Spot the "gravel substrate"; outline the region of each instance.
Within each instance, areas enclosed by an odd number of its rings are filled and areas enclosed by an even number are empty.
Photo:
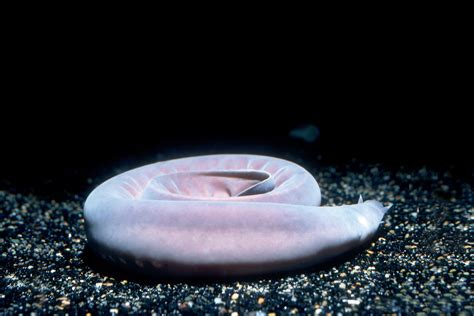
[[[348,313],[369,314],[396,313],[456,313],[473,314],[469,267],[473,242],[470,231],[473,213],[473,192],[470,184],[455,178],[448,172],[439,172],[427,168],[390,170],[378,165],[352,163],[339,166],[322,166],[310,169],[320,184],[323,195],[323,204],[355,203],[360,193],[366,199],[377,199],[395,204],[385,217],[378,236],[365,248],[326,265],[286,274],[234,280],[156,280],[143,279],[113,269],[92,256],[86,247],[82,209],[85,193],[61,201],[16,193],[3,187],[0,193],[0,230],[2,279],[0,289],[0,314],[47,314],[58,313],[81,314],[118,314],[129,313],[152,314],[243,314],[260,315]],[[93,179],[90,188],[96,184]]]

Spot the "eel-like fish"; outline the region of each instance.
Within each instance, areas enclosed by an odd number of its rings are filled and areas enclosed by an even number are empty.
[[[246,155],[212,155],[185,158],[155,163],[125,172],[106,181],[93,190],[85,202],[84,211],[88,242],[93,251],[106,260],[136,271],[156,275],[191,276],[233,276],[274,272],[309,266],[332,258],[364,243],[375,233],[388,208],[373,200],[363,202],[360,198],[359,204],[330,207],[320,206],[321,196],[318,184],[311,174],[299,165],[285,160],[266,156]]]

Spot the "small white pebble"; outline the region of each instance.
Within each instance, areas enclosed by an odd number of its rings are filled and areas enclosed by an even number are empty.
[[[346,287],[345,283],[341,283],[340,285],[339,283],[339,288],[343,289],[347,288]]]
[[[221,304],[222,303],[222,299],[220,297],[216,297],[214,300],[214,303],[217,304]]]

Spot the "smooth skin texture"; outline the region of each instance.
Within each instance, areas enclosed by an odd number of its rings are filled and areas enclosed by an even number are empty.
[[[275,272],[304,267],[330,259],[364,243],[374,235],[387,209],[380,202],[360,200],[358,204],[333,207],[320,207],[321,195],[317,181],[303,167],[288,161],[271,157],[251,155],[211,155],[185,158],[161,162],[137,168],[113,177],[96,188],[85,201],[84,211],[88,243],[97,254],[110,262],[124,266],[135,271],[155,275],[186,276],[233,276]]]

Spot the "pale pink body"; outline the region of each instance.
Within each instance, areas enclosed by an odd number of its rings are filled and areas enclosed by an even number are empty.
[[[305,169],[288,161],[271,157],[247,155],[216,155],[185,158],[156,163],[125,172],[103,183],[90,194],[84,205],[87,237],[92,249],[107,260],[147,273],[190,276],[223,276],[262,273],[286,270],[309,265],[329,259],[365,242],[375,233],[387,208],[375,201],[368,201],[359,204],[334,207],[319,207],[321,196],[317,182]]]

